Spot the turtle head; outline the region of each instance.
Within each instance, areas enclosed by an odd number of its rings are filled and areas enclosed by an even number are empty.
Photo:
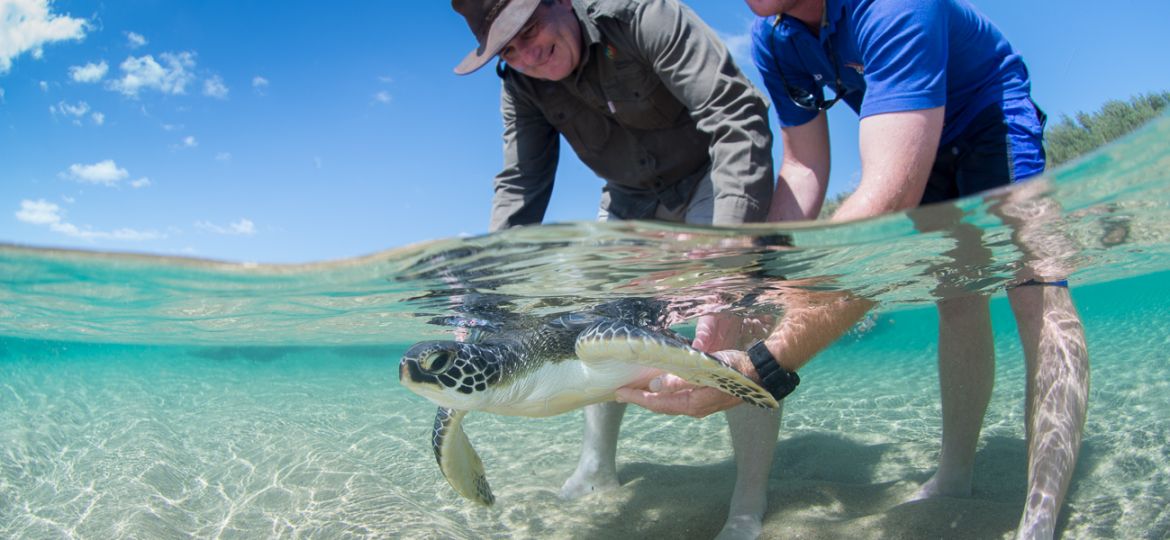
[[[399,376],[401,384],[413,392],[430,400],[439,406],[464,410],[475,410],[484,399],[491,385],[499,379],[499,364],[497,356],[492,350],[477,345],[453,341],[426,341],[414,345],[404,354],[400,362]]]

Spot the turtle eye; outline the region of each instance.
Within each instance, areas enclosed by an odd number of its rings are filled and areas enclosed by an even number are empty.
[[[426,355],[420,360],[420,367],[425,371],[433,373],[445,371],[447,367],[451,362],[451,354],[449,351],[439,350]]]

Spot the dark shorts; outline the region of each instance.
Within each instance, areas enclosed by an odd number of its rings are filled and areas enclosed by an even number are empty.
[[[1043,146],[1043,132],[1046,121],[1046,114],[1028,98],[1021,98],[991,105],[980,112],[957,138],[940,147],[920,204],[934,203],[959,198],[1027,179],[1043,172],[1045,167],[1045,154]]]

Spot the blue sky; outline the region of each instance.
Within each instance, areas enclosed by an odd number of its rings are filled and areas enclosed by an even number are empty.
[[[0,243],[139,252],[261,262],[302,262],[353,257],[425,240],[486,232],[493,176],[500,167],[499,83],[490,68],[462,78],[450,71],[475,42],[446,0],[323,3],[298,0],[279,2],[120,0],[113,2],[0,0]],[[1170,88],[1169,3],[1164,0],[1115,0],[1105,9],[1100,2],[1044,0],[974,0],[1024,54],[1033,77],[1034,97],[1053,117],[1096,108],[1106,100]],[[547,221],[593,220],[601,182],[565,151]],[[687,2],[724,38],[751,79],[759,81],[746,50],[751,13],[741,1],[695,0]],[[843,106],[829,114],[834,155],[831,193],[852,187],[859,176],[855,116]]]

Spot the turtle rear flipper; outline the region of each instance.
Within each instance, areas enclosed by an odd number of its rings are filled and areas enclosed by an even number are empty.
[[[780,407],[774,397],[752,380],[720,359],[697,350],[672,336],[614,319],[608,319],[598,322],[581,333],[576,342],[576,355],[584,362],[595,360],[617,360],[634,363],[670,372],[692,383],[716,388],[759,407],[774,409]]]
[[[439,467],[450,485],[461,495],[478,503],[489,506],[494,503],[494,498],[487,480],[482,462],[469,441],[462,427],[462,421],[469,411],[464,411],[440,407],[437,411],[432,436],[432,445]]]

